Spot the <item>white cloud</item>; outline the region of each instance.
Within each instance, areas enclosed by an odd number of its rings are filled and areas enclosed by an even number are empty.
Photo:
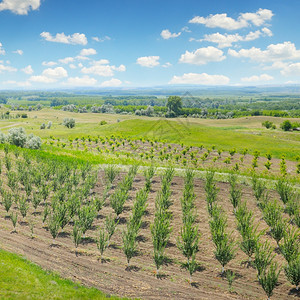
[[[172,33],[167,29],[163,30],[162,30],[161,34],[160,34],[163,39],[166,39],[175,38],[181,35],[181,32],[176,33]]]
[[[136,63],[144,67],[148,67],[151,68],[159,65],[160,64],[159,61],[160,57],[158,56],[146,56],[142,57],[139,57],[136,61]]]
[[[283,70],[280,71],[281,74],[285,76],[300,76],[300,63],[291,63],[293,64],[288,64],[283,67]]]
[[[22,71],[26,74],[30,75],[34,72],[31,65],[28,65],[28,66],[20,70]]]
[[[273,34],[271,30],[269,28],[265,27],[261,29],[262,31],[265,35],[270,37],[274,35]]]
[[[239,42],[242,41],[251,41],[259,38],[262,36],[271,36],[272,34],[271,30],[267,28],[263,28],[262,31],[258,30],[254,32],[249,32],[246,36],[242,36],[236,33],[237,34],[230,34],[224,33],[226,34],[220,34],[219,32],[211,34],[205,34],[203,39],[197,40],[193,38],[190,39],[190,41],[197,41],[199,42],[206,41],[214,43],[217,43],[219,48],[231,47],[233,43]]]
[[[21,55],[23,55],[23,50],[18,49],[18,50],[13,51],[13,53]]]
[[[197,16],[190,20],[189,23],[202,24],[210,28],[215,28],[217,27],[229,30],[235,30],[243,28],[248,27],[251,23],[256,26],[261,26],[267,21],[271,20],[273,14],[271,10],[265,9],[260,9],[255,13],[244,13],[240,14],[236,20],[230,17],[228,17],[226,13],[220,14],[210,15],[207,17],[203,17]]]
[[[66,70],[62,67],[57,67],[55,68],[51,68],[45,69],[42,73],[42,75],[53,78],[63,78],[68,76],[68,74]]]
[[[205,34],[203,39],[198,40],[199,42],[206,41],[214,43],[217,43],[219,48],[223,48],[232,46],[232,43],[237,42],[242,40],[242,37],[238,34],[233,34],[233,35],[225,33],[226,34],[220,34],[218,31],[217,33],[209,34]],[[192,38],[191,37],[190,41],[196,40]]]
[[[186,73],[182,76],[173,76],[173,77],[169,83],[170,84],[186,84],[207,85],[224,85],[228,84],[230,80],[227,76],[221,75],[210,75],[206,73],[200,73],[202,74],[196,73]]]
[[[41,63],[43,64],[41,65],[46,66],[51,66],[49,67],[57,65],[57,63],[52,61],[47,62],[45,61]]]
[[[6,80],[8,81],[3,81],[2,84],[5,85],[14,85],[20,87],[27,87],[31,86],[31,83],[28,81],[20,81],[10,80]]]
[[[0,11],[7,10],[9,10],[16,14],[23,15],[27,15],[30,10],[35,10],[39,8],[40,6],[40,0],[3,0],[0,4]]]
[[[111,37],[107,36],[102,37],[104,38],[94,37],[92,37],[93,40],[97,42],[103,42],[107,40],[111,40]]]
[[[33,82],[46,83],[53,83],[57,81],[55,78],[50,78],[46,76],[42,75],[37,75],[39,76],[32,76],[28,79]]]
[[[242,49],[238,51],[230,49],[228,50],[228,54],[234,57],[243,58],[249,58],[254,61],[263,62],[272,62],[284,60],[291,60],[300,58],[300,50],[297,50],[294,44],[290,42],[286,42],[279,44],[272,44],[268,46],[266,50],[262,50],[258,48],[253,47],[249,49]]]
[[[80,53],[80,56],[88,56],[97,54],[97,51],[95,49],[91,48],[87,49],[82,49]]]
[[[162,67],[167,68],[171,67],[173,65],[169,62],[168,62],[163,65],[162,66]]]
[[[105,81],[101,83],[101,86],[104,87],[117,87],[121,85],[122,83],[122,81],[118,79],[112,78],[111,80]]]
[[[43,32],[39,35],[42,37],[47,41],[51,42],[55,42],[67,44],[71,44],[75,45],[77,44],[82,45],[86,45],[87,43],[87,39],[85,35],[86,34],[75,33],[71,35],[66,35],[62,32],[63,33],[58,33],[54,36],[53,36],[48,32]]]
[[[182,54],[179,60],[180,63],[185,63],[199,65],[203,65],[209,62],[218,62],[223,60],[226,58],[223,54],[223,51],[214,47],[210,46],[205,48],[200,48],[192,52],[186,51],[185,54]]]
[[[3,46],[1,42],[0,43],[0,55],[5,55],[5,49],[4,51]]]
[[[269,81],[274,79],[273,77],[267,74],[263,74],[259,75],[254,75],[250,77],[245,77],[241,78],[241,81],[244,82],[254,82]]]
[[[76,65],[72,64],[71,64],[68,66],[72,69],[76,69],[77,68]]]
[[[102,60],[92,62],[90,67],[83,67],[81,70],[82,73],[87,74],[92,74],[105,77],[114,76],[114,73],[115,71],[122,72],[126,71],[126,67],[125,66],[121,64],[120,66],[109,65],[109,61],[104,59],[100,59]]]
[[[52,83],[57,82],[58,79],[64,78],[68,76],[67,71],[62,67],[57,67],[53,69],[51,68],[49,68],[44,70],[41,75],[35,76],[31,76],[29,79],[30,81],[44,83]]]
[[[10,80],[2,82],[3,85],[12,85],[20,87],[27,87],[31,86],[31,83],[28,81],[18,82],[13,80]]]
[[[91,77],[87,76],[82,76],[84,77],[71,77],[66,80],[68,81],[64,83],[67,85],[76,86],[78,87],[93,86],[97,84],[97,80]]]
[[[0,64],[0,73],[2,73],[6,71],[9,72],[16,72],[17,70],[16,68],[9,66],[5,66],[7,65]]]
[[[74,62],[75,59],[72,57],[67,57],[63,59],[59,59],[58,61],[63,64],[68,64],[72,62]]]

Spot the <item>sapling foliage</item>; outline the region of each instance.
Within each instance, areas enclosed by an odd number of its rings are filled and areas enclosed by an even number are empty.
[[[102,260],[103,254],[105,250],[109,245],[109,241],[110,237],[109,238],[109,233],[103,229],[100,229],[99,231],[99,235],[97,241],[97,247],[100,252],[100,258],[102,262]]]
[[[81,241],[82,235],[82,230],[78,221],[75,221],[73,228],[73,234],[72,234],[74,245],[75,243],[75,247],[76,249]]]
[[[280,273],[280,268],[278,271],[278,267],[277,263],[272,262],[268,270],[264,270],[260,277],[259,282],[264,290],[269,300],[272,295],[273,295],[273,291],[276,286],[278,282],[278,278]]]
[[[237,175],[233,173],[232,172],[229,176],[230,190],[230,201],[233,206],[235,212],[241,201],[242,192],[241,188],[237,185]]]
[[[299,290],[300,276],[300,255],[297,255],[299,256],[295,259],[291,261],[284,267],[285,273],[286,276],[290,283],[296,286],[296,290],[298,291]]]
[[[271,246],[269,241],[267,241],[263,243],[259,242],[255,250],[255,256],[254,263],[257,270],[258,279],[264,271],[271,263],[273,260],[275,256],[275,254],[273,254],[274,248],[272,247]]]

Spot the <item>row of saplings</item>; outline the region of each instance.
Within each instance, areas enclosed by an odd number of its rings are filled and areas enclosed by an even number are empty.
[[[252,185],[254,194],[257,200],[257,205],[262,211],[264,220],[269,226],[269,233],[276,241],[278,249],[288,263],[284,267],[284,269],[287,279],[296,286],[297,292],[300,279],[299,229],[295,226],[300,224],[295,222],[296,216],[299,218],[299,195],[293,189],[286,178],[280,178],[276,185],[276,189],[285,205],[285,209],[290,213],[290,219],[286,220],[282,214],[284,208],[275,200],[270,200],[264,181],[260,179],[254,174],[252,178]],[[262,241],[261,238],[266,232],[266,230],[260,231],[258,229],[259,224],[255,225],[253,212],[247,208],[247,203],[241,201],[242,197],[242,192],[241,187],[237,184],[238,176],[233,173],[229,175],[230,193],[230,200],[232,204],[237,225],[237,229],[240,233],[242,240],[238,243],[240,248],[248,257],[247,264],[255,267],[257,271],[258,280],[268,297],[272,295],[273,291],[277,284],[279,275],[281,269],[275,261],[274,249],[268,241]],[[235,256],[236,249],[233,237],[227,231],[227,219],[225,214],[221,207],[217,203],[217,196],[218,190],[214,178],[214,171],[207,172],[205,188],[208,211],[211,217],[209,223],[213,241],[215,245],[215,256],[222,266],[222,273],[224,272],[224,268]],[[226,273],[230,288],[234,277],[234,273],[228,270]],[[254,261],[251,260],[254,254]]]
[[[107,199],[114,180],[118,174],[117,168],[110,166],[105,169],[106,179],[106,185],[102,197],[90,197],[91,191],[95,186],[97,179],[97,174],[92,171],[91,166],[87,164],[81,167],[68,165],[60,165],[54,162],[35,162],[24,152],[23,159],[19,158],[20,153],[15,150],[16,168],[13,167],[13,160],[7,151],[4,158],[6,181],[1,183],[2,203],[8,213],[14,201],[24,219],[27,214],[30,201],[35,211],[40,205],[44,207],[42,215],[53,238],[57,237],[60,227],[62,231],[67,224],[73,221],[73,238],[76,248],[87,230],[91,228],[95,218]],[[248,255],[250,264],[253,253],[255,257],[253,262],[257,269],[259,281],[269,297],[277,283],[279,272],[277,264],[273,262],[274,257],[272,248],[269,243],[261,243],[260,238],[264,232],[258,232],[254,225],[252,212],[247,210],[246,202],[241,202],[242,193],[237,184],[237,176],[233,174],[229,177],[230,187],[230,199],[233,205],[239,231],[242,237],[240,248]],[[299,232],[287,224],[282,217],[282,209],[276,201],[269,201],[263,181],[254,176],[252,181],[255,196],[258,200],[258,206],[262,209],[265,220],[270,227],[270,232],[277,242],[281,251],[288,263],[285,267],[285,272],[289,281],[298,287],[299,281]],[[183,225],[177,243],[178,247],[187,260],[185,265],[191,276],[196,271],[198,266],[195,260],[200,236],[197,224],[197,218],[193,179],[195,174],[190,170],[186,170],[183,196],[181,200]],[[170,199],[171,194],[170,186],[174,173],[174,168],[167,168],[161,178],[162,183],[155,202],[155,217],[151,229],[154,253],[153,257],[159,277],[159,270],[165,260],[164,252],[172,229],[170,225],[172,215],[169,208],[172,203]],[[230,234],[226,233],[227,223],[225,214],[217,203],[217,190],[213,172],[207,172],[205,188],[212,236],[215,247],[215,257],[221,264],[223,273],[225,265],[235,256],[235,244]],[[144,171],[145,181],[145,187],[136,194],[131,215],[123,232],[123,248],[129,266],[130,259],[137,254],[137,238],[147,206],[146,202],[151,186],[151,181],[156,171],[151,167]],[[104,228],[100,229],[97,241],[97,245],[100,252],[101,258],[118,224],[119,216],[122,212],[138,168],[134,165],[109,197],[111,206],[116,214],[116,219],[112,215],[106,216]],[[292,188],[285,179],[280,179],[277,184],[277,189],[283,201],[291,216],[291,221],[295,223],[295,217],[299,211],[299,203]],[[227,270],[226,275],[231,287],[234,276],[233,272]],[[11,218],[15,228],[17,221],[17,213],[11,212]],[[46,201],[50,195],[51,202]]]

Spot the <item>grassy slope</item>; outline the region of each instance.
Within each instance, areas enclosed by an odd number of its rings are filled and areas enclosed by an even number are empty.
[[[47,139],[51,135],[62,138],[73,137],[119,134],[135,137],[140,137],[147,136],[151,138],[163,139],[169,142],[178,143],[182,142],[187,145],[211,147],[213,144],[219,149],[229,150],[234,147],[239,151],[248,148],[251,153],[256,150],[260,151],[262,156],[268,152],[272,153],[274,157],[280,158],[284,154],[287,159],[294,160],[300,151],[300,136],[299,132],[284,132],[280,129],[276,130],[269,130],[262,128],[261,123],[265,120],[272,120],[279,128],[279,124],[283,122],[283,118],[261,117],[251,117],[236,119],[221,120],[191,119],[163,119],[121,115],[97,114],[82,114],[66,112],[48,109],[37,112],[28,112],[29,118],[23,119],[4,121],[0,121],[0,127],[5,131],[9,129],[9,126],[24,126],[29,134],[31,132]],[[72,129],[67,129],[61,124],[64,117],[72,117],[76,119],[76,127]],[[50,130],[40,130],[40,125],[44,122],[46,123],[51,120],[54,124]],[[102,126],[98,125],[101,120],[106,120],[109,124]],[[300,121],[298,118],[293,121]],[[116,122],[119,118],[121,122]]]
[[[0,250],[0,299],[80,299],[107,299],[104,294],[96,289],[83,287],[68,280],[61,279],[59,276],[43,270],[39,267],[22,258],[17,255],[6,252],[7,251]],[[114,297],[110,297],[110,299],[121,299]]]

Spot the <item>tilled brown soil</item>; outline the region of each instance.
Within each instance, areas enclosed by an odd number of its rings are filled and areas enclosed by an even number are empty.
[[[13,233],[11,220],[7,217],[2,205],[0,205],[0,247],[6,250],[20,254],[46,269],[54,271],[65,277],[89,286],[93,286],[108,294],[145,299],[266,299],[265,293],[257,281],[256,270],[243,263],[248,258],[239,248],[236,257],[225,267],[236,272],[236,278],[233,284],[233,292],[229,293],[227,280],[220,275],[221,267],[214,257],[214,248],[209,228],[209,218],[206,207],[204,188],[204,182],[199,179],[195,179],[195,192],[197,196],[197,203],[199,227],[201,234],[199,251],[196,258],[200,265],[199,269],[193,276],[193,285],[188,284],[188,272],[180,266],[185,260],[176,246],[176,239],[180,233],[181,221],[181,212],[180,199],[183,189],[183,178],[175,176],[172,185],[172,196],[173,204],[170,208],[173,214],[172,224],[173,228],[170,240],[165,252],[169,262],[162,267],[160,279],[155,277],[155,268],[152,256],[152,243],[150,231],[150,225],[154,217],[154,203],[157,192],[160,188],[160,177],[154,177],[152,189],[148,199],[148,207],[140,233],[138,246],[139,254],[130,261],[131,267],[126,268],[126,259],[122,249],[122,231],[130,214],[132,205],[136,192],[144,186],[143,176],[137,175],[124,211],[121,216],[117,231],[112,238],[111,245],[104,253],[104,261],[100,261],[96,243],[98,228],[102,226],[106,215],[112,212],[108,200],[105,207],[100,211],[92,229],[88,231],[76,252],[71,238],[72,226],[67,225],[54,242],[50,234],[42,224],[40,213],[44,208],[38,209],[36,214],[31,210],[24,221],[20,220],[17,226],[17,233]],[[232,231],[237,242],[242,238],[236,228],[236,222],[229,199],[229,187],[227,183],[217,183],[220,189],[218,198],[228,217],[228,230]],[[279,278],[279,284],[275,289],[273,299],[294,299],[300,296],[286,279],[283,270]],[[248,207],[254,212],[255,220],[259,225],[259,229],[266,229],[267,225],[262,219],[262,215],[255,203],[251,188],[243,186],[243,199],[247,201]],[[280,265],[286,264],[284,258],[277,252],[276,259]],[[28,221],[35,222],[34,234],[32,239]],[[101,194],[103,187],[100,179],[95,191]],[[275,248],[276,242],[267,234],[261,238],[270,240]],[[278,198],[275,192],[270,194],[274,198]],[[100,173],[100,178],[104,175]]]

